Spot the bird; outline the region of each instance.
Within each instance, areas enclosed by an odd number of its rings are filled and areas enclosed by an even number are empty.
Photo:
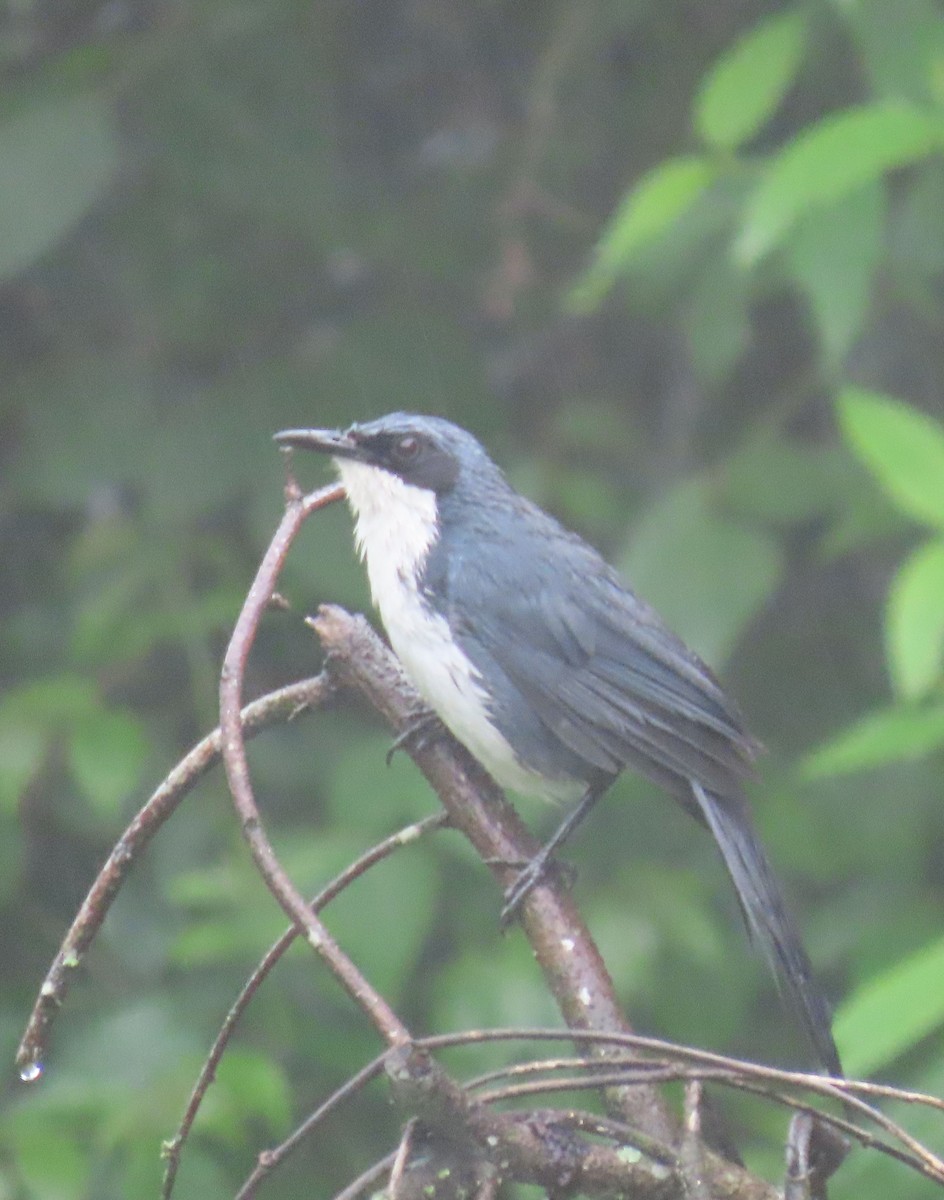
[[[347,429],[287,429],[274,436],[281,447],[317,451],[332,458],[354,518],[354,536],[387,637],[411,681],[438,719],[505,789],[575,805],[536,857],[522,869],[506,895],[503,919],[509,920],[544,876],[557,850],[627,767],[655,782],[711,833],[734,887],[749,935],[765,958],[826,1073],[843,1076],[826,1001],[751,816],[745,789],[759,746],[747,731],[741,714],[711,671],[588,542],[516,491],[474,435],[440,416],[395,412]]]

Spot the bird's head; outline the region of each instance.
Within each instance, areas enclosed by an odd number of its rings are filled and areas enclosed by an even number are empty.
[[[452,491],[464,471],[471,472],[488,461],[484,451],[472,435],[442,418],[417,414],[393,413],[366,423],[353,425],[346,430],[304,429],[285,430],[275,435],[275,439],[281,446],[318,451],[331,456],[344,479],[346,464],[355,463],[397,477],[406,484],[438,494]]]
[[[412,544],[429,546],[439,533],[444,501],[454,493],[476,497],[506,486],[500,473],[474,436],[443,418],[396,412],[365,423],[352,425],[348,430],[292,429],[274,435],[281,446],[318,451],[332,458],[358,521],[358,543],[369,558],[380,543],[403,537]]]

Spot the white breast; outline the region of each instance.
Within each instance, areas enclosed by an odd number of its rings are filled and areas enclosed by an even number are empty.
[[[359,554],[366,563],[371,593],[392,645],[411,681],[440,719],[503,786],[527,794],[548,794],[547,783],[519,763],[511,747],[492,722],[479,672],[452,639],[446,619],[433,611],[416,584],[428,554],[438,535],[436,495],[431,491],[411,485],[389,472],[348,459],[336,459],[336,465],[356,519],[355,538]]]

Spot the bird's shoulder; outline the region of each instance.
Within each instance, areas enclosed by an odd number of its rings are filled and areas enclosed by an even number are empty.
[[[681,640],[590,544],[524,498],[514,495],[514,508],[502,518],[483,510],[460,529],[449,530],[450,540],[437,562],[431,557],[439,602],[457,637],[474,652],[479,647],[531,696],[541,693],[556,705],[569,706],[567,698],[582,695],[584,681],[598,693],[632,696],[645,710],[674,711],[748,747],[740,714],[705,663]]]

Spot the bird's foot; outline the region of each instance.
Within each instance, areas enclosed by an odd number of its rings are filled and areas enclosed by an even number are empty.
[[[797,1113],[791,1121],[787,1145],[787,1175],[784,1188],[785,1200],[826,1200],[826,1183],[842,1163],[850,1149],[850,1142],[836,1130],[829,1127],[809,1113]]]
[[[518,876],[505,893],[504,902],[499,919],[499,927],[504,932],[514,920],[519,917],[522,905],[534,889],[546,880],[549,875],[561,876],[566,887],[572,886],[576,873],[575,869],[569,864],[560,864],[545,848],[526,863],[506,863],[502,865],[513,866],[519,870]]]
[[[385,756],[386,766],[390,765],[396,753],[401,750],[412,752],[421,751],[436,741],[448,736],[448,731],[439,718],[427,709],[414,718],[392,743]]]

